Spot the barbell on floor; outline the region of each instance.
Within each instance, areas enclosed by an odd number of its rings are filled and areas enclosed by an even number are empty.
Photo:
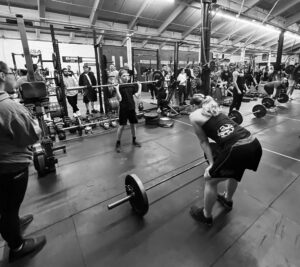
[[[262,99],[262,103],[265,107],[269,109],[270,108],[275,107],[275,100],[269,97],[266,97]],[[289,98],[287,94],[285,93],[281,93],[277,99],[278,102],[280,103],[284,103],[288,102]]]
[[[267,112],[266,106],[258,104],[252,108],[252,111],[253,112],[244,114],[244,116],[247,116],[252,114],[257,118],[261,118],[265,116]],[[239,111],[235,110],[234,110],[229,114],[229,118],[230,118],[238,124],[240,125],[243,121],[243,116]]]
[[[115,208],[120,205],[126,202],[130,202],[133,210],[136,214],[140,216],[144,216],[148,212],[149,208],[149,203],[146,191],[150,190],[176,177],[207,162],[207,159],[197,163],[192,166],[187,168],[164,179],[159,182],[152,185],[146,188],[144,186],[142,182],[136,174],[130,174],[126,176],[125,181],[125,189],[127,196],[108,205],[107,207],[109,210]]]

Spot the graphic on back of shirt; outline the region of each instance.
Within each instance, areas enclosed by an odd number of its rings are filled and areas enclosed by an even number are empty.
[[[231,124],[225,124],[221,126],[217,131],[217,135],[221,138],[225,138],[227,137],[234,132],[234,126]]]

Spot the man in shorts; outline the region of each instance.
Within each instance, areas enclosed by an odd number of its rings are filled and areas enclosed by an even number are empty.
[[[262,149],[258,140],[246,129],[237,124],[220,111],[219,105],[209,96],[204,96],[199,94],[194,96],[191,102],[198,108],[190,116],[190,120],[193,126],[209,164],[204,173],[205,184],[204,195],[204,207],[192,206],[190,213],[194,219],[210,226],[213,224],[212,210],[214,205],[217,200],[227,209],[231,211],[233,204],[232,198],[243,175],[246,169],[256,171],[258,167],[262,154]],[[226,181],[226,192],[222,195],[218,193],[218,183]],[[216,143],[209,143],[208,138],[212,139]]]
[[[132,144],[136,147],[141,147],[140,143],[136,141],[136,125],[138,122],[135,109],[135,102],[133,96],[134,94],[138,98],[141,94],[142,87],[140,83],[134,84],[127,84],[130,78],[128,71],[122,68],[119,72],[120,84],[116,86],[116,96],[120,103],[119,116],[119,127],[117,133],[116,151],[119,153],[121,152],[121,139],[124,128],[128,120],[130,124],[132,136]]]

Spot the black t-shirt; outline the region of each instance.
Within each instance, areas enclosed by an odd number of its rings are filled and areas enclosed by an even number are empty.
[[[230,147],[239,140],[251,136],[250,132],[246,129],[242,127],[230,119],[229,117],[222,113],[214,117],[211,117],[202,127],[207,136],[213,140],[222,148],[226,148]]]
[[[138,92],[138,85],[136,84],[128,85],[124,85],[120,84],[119,86],[119,90],[122,98],[122,100],[120,103],[120,109],[135,110],[135,103],[133,97],[134,94]]]

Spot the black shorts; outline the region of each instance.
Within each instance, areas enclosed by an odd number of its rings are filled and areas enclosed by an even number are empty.
[[[94,88],[90,87],[87,87],[84,91],[83,101],[84,103],[95,102],[97,101],[97,92]]]
[[[138,123],[138,122],[135,110],[132,110],[120,109],[119,114],[119,124],[122,125],[127,125],[127,120],[129,120],[130,124],[134,124]]]
[[[248,169],[256,171],[259,165],[262,154],[262,148],[259,141],[255,138],[252,142],[241,145],[232,146],[223,150],[218,147],[215,143],[211,143],[211,147],[213,152],[214,159],[214,163],[212,167],[209,172],[212,178],[233,178],[239,182],[241,181],[243,175],[245,170]]]

